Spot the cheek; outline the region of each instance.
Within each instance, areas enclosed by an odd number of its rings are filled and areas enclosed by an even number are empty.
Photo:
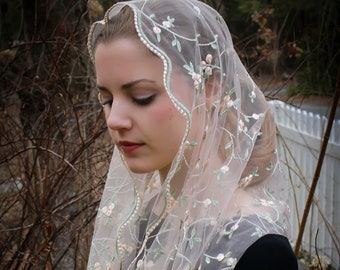
[[[174,119],[176,111],[175,111],[176,109],[169,106],[165,107],[160,107],[160,106],[151,113],[153,113],[153,117],[155,122],[162,123],[166,122],[168,123]]]
[[[174,105],[170,99],[166,94],[164,94],[160,96],[160,98],[157,103],[155,103],[150,112],[152,116],[154,122],[161,123],[170,124],[170,123],[174,118],[178,112]]]
[[[152,122],[154,123],[155,129],[156,129],[160,132],[166,133],[167,137],[171,136],[170,135],[170,134],[178,136],[183,136],[186,125],[186,121],[184,116],[175,108],[171,101],[170,100],[171,104],[164,104],[160,106],[157,106],[152,112],[153,118]]]

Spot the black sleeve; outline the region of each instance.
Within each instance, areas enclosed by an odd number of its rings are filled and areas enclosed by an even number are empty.
[[[281,235],[269,234],[262,237],[250,246],[242,256],[236,265],[235,270],[291,270],[298,270],[297,260],[294,254],[290,244],[287,238]]]

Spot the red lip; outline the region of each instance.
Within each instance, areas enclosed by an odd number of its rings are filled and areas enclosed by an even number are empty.
[[[126,154],[131,153],[139,148],[145,144],[141,143],[137,143],[128,141],[119,141],[119,146],[122,151]]]

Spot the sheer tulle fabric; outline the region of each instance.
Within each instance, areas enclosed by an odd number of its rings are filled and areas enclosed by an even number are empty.
[[[129,6],[134,12],[136,29],[140,39],[151,51],[162,59],[164,64],[164,85],[171,100],[187,121],[187,128],[180,148],[164,183],[160,183],[158,173],[134,174],[125,166],[123,158],[118,151],[114,152],[97,217],[88,266],[89,269],[218,269],[233,269],[243,252],[260,237],[268,233],[287,234],[285,191],[285,181],[281,176],[275,146],[275,127],[265,98],[248,74],[235,52],[227,26],[219,14],[201,2],[193,0],[136,0],[117,4],[108,10],[104,20],[94,24],[89,35],[89,50],[93,61],[96,38],[107,22],[125,6]],[[184,94],[172,88],[172,77],[174,73],[183,75],[192,86],[192,92]],[[174,181],[183,181],[184,185],[179,195],[174,198],[169,190]],[[197,122],[199,127],[194,127]]]

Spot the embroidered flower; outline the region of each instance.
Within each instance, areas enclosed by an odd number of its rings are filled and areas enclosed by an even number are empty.
[[[107,206],[104,206],[101,210],[103,214],[108,215],[106,216],[110,216],[110,214]]]
[[[274,204],[274,202],[272,201],[267,200],[263,199],[260,199],[259,202],[262,206],[273,206]]]
[[[223,175],[227,173],[229,171],[229,167],[226,165],[224,166],[223,166],[218,170],[214,171],[215,175],[216,173],[217,179],[218,180],[222,179]]]
[[[239,227],[239,222],[238,222],[234,223],[234,224],[232,223],[225,227],[223,231],[221,231],[221,235],[226,236],[228,236],[229,239],[231,239],[234,233]],[[229,226],[232,224],[233,224],[230,228]],[[229,254],[228,252],[228,256],[229,258]]]
[[[162,24],[164,27],[169,28],[171,27],[171,23],[168,21],[163,21]]]
[[[220,105],[220,110],[219,108],[220,113],[224,113],[228,111],[226,110],[232,107],[233,105],[234,107],[234,102],[235,101],[231,100],[230,95],[226,95],[223,99],[223,100]]]
[[[211,54],[207,54],[205,61],[201,61],[200,65],[202,69],[202,73],[204,77],[208,77],[212,75],[213,71],[213,67],[211,66],[212,60],[212,56]]]
[[[185,142],[185,146],[188,148],[190,149],[188,150],[192,150],[194,146],[195,147],[197,144],[197,142],[193,140],[191,141],[186,140]]]
[[[227,266],[232,267],[234,267],[236,265],[237,261],[237,259],[235,258],[228,258],[226,264],[227,262]]]
[[[138,260],[137,265],[137,269],[141,269],[142,265],[143,265],[143,261],[142,260]]]
[[[196,73],[193,73],[192,75],[192,79],[196,81],[201,82],[201,75]]]
[[[174,18],[171,18],[168,16],[166,21],[163,21],[162,24],[165,28],[170,28],[174,26],[173,23],[175,20]]]
[[[194,10],[196,11],[198,15],[201,15],[201,11],[199,7],[195,6],[193,6]]]
[[[225,98],[227,108],[231,108],[234,104],[234,101],[230,99],[230,97],[228,94]]]
[[[194,72],[192,74],[192,78],[194,81],[194,86],[196,89],[200,89],[199,88],[202,82],[202,77],[201,75]]]
[[[160,37],[161,30],[158,26],[154,26],[153,28],[153,32],[155,33],[157,37],[157,41],[160,42],[161,40],[161,35]]]
[[[238,126],[238,131],[240,132],[244,131],[244,123],[240,118]]]
[[[237,230],[239,227],[239,225],[238,224],[234,224],[231,228],[230,230],[233,232]]]
[[[208,198],[203,201],[204,207],[206,207],[206,208],[212,204],[212,201]]]
[[[256,98],[256,94],[254,90],[252,91],[251,92],[249,95],[250,98],[252,103],[253,103],[255,98]]]
[[[239,181],[239,187],[243,188],[248,186],[252,180],[253,178],[253,174],[251,174],[243,178]]]
[[[229,167],[226,165],[221,167],[221,172],[224,174],[228,172],[229,171]]]
[[[216,219],[212,219],[210,222],[211,227],[212,226],[216,226],[217,224],[217,220]]]
[[[206,61],[201,61],[200,65],[204,70],[207,66],[207,65]]]
[[[133,250],[134,249],[130,246],[125,245],[127,244],[123,244],[122,247],[121,246],[123,252],[126,253],[131,253]]]
[[[212,55],[211,54],[207,54],[206,58],[206,62],[209,64],[213,63],[212,62]]]
[[[211,76],[212,74],[212,68],[211,67],[207,67],[204,69],[204,73],[208,76]]]
[[[225,255],[224,257],[224,254],[221,253],[217,255],[216,260],[220,262],[224,259]]]
[[[104,206],[101,210],[102,213],[109,217],[111,216],[113,211],[115,207],[115,204],[113,203],[109,204],[108,206]]]
[[[253,119],[258,120],[260,117],[258,114],[254,113],[253,112],[252,117]]]
[[[156,34],[160,34],[161,33],[161,29],[159,27],[155,26],[153,28],[153,32]]]
[[[96,262],[94,266],[94,270],[102,270],[101,264],[98,262]]]

